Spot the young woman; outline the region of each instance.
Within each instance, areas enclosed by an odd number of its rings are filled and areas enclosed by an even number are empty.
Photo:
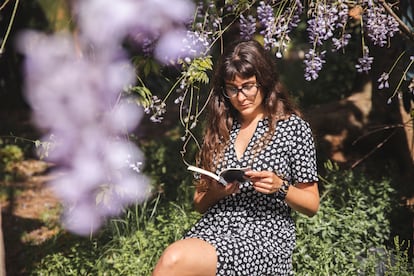
[[[288,275],[293,274],[291,258],[295,243],[295,226],[290,214],[292,209],[312,217],[319,209],[319,196],[317,180],[315,148],[310,127],[299,115],[280,84],[273,57],[257,41],[244,41],[231,46],[223,55],[215,72],[213,87],[213,95],[210,100],[205,135],[200,157],[201,166],[208,170],[217,172],[226,167],[248,167],[252,169],[246,172],[247,179],[243,182],[233,182],[226,186],[203,176],[197,185],[194,197],[195,209],[205,214],[185,235],[182,240],[177,241],[168,247],[162,255],[154,270],[153,275],[181,275]]]

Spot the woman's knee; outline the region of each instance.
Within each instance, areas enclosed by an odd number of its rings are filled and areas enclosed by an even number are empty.
[[[153,274],[154,276],[165,275],[171,276],[174,275],[215,275],[217,258],[215,250],[211,245],[203,241],[196,239],[188,239],[184,240],[181,240],[172,244],[166,248],[155,267]]]
[[[172,244],[164,251],[159,260],[157,266],[163,269],[173,270],[178,267],[182,266],[185,259],[185,256],[186,252],[183,252],[183,248],[174,244]]]

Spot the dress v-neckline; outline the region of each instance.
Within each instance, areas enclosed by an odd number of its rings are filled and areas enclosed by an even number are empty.
[[[240,157],[238,156],[235,145],[236,145],[236,140],[240,132],[241,128],[241,123],[239,122],[237,122],[237,128],[235,133],[234,138],[232,145],[232,147],[233,153],[236,159],[239,163],[243,161],[245,158],[247,152],[250,152],[249,148],[251,148],[251,145],[255,139],[259,126],[262,126],[264,121],[267,118],[265,117],[258,120],[253,132],[246,146],[242,152],[241,153]]]

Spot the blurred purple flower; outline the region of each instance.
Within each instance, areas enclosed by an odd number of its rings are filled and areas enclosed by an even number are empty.
[[[47,159],[56,164],[56,177],[50,183],[65,208],[63,222],[67,229],[81,235],[89,234],[97,230],[107,217],[117,215],[129,204],[142,202],[149,194],[149,180],[126,161],[136,164],[143,164],[143,155],[137,147],[126,139],[128,133],[136,127],[142,115],[142,110],[122,97],[121,93],[136,81],[135,71],[121,45],[125,37],[137,35],[133,38],[139,42],[148,39],[156,42],[155,51],[160,59],[166,62],[164,58],[199,54],[205,47],[200,36],[194,41],[189,41],[186,33],[177,31],[191,18],[193,6],[189,0],[120,0],[116,1],[102,0],[76,1],[76,15],[79,25],[80,39],[75,42],[71,34],[46,35],[31,31],[27,31],[20,36],[18,46],[25,57],[26,97],[32,108],[35,123],[46,133],[45,138],[53,135],[55,143]],[[161,114],[163,107],[156,107]]]
[[[159,0],[119,0],[115,1],[107,0],[89,0],[87,1],[78,1],[76,7],[80,25],[82,26],[81,33],[86,39],[97,45],[116,45],[129,34],[143,33],[146,34],[143,38],[171,30],[171,26],[178,23],[189,22],[192,18],[194,6],[189,0],[171,0],[167,1]]]
[[[203,33],[181,30],[175,30],[177,31],[167,33],[161,37],[157,43],[154,53],[155,57],[160,61],[166,64],[176,64],[179,59],[192,58],[203,55],[207,52],[210,45],[209,39]]]

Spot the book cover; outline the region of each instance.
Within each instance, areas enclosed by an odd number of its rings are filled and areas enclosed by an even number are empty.
[[[240,182],[245,182],[248,178],[245,177],[245,171],[249,170],[251,169],[246,167],[244,168],[227,168],[222,170],[218,175],[214,173],[198,167],[193,166],[189,165],[187,169],[210,177],[222,184],[225,185],[236,180]]]

